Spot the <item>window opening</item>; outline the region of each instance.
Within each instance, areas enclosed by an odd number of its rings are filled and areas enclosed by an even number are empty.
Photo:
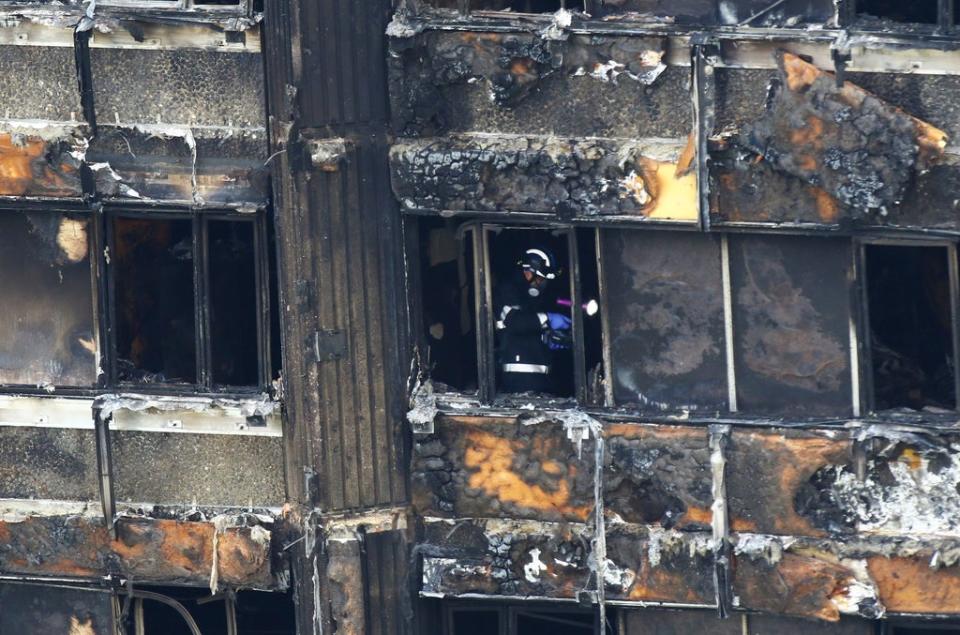
[[[573,348],[573,326],[571,316],[572,292],[567,232],[538,229],[498,229],[488,233],[492,319],[494,323],[496,385],[500,393],[538,393],[561,397],[569,397],[574,395]]]
[[[528,13],[553,13],[564,8],[564,0],[471,0],[470,5],[471,10],[482,11],[508,11]]]
[[[872,374],[875,408],[880,410],[903,407],[919,410],[929,407],[952,409],[956,406],[953,351],[953,334],[948,247],[865,245]]]
[[[255,224],[249,221],[211,220],[208,225],[208,253],[210,278],[209,297],[212,380],[215,385],[255,386],[259,378],[257,326],[258,313],[257,290],[258,286],[254,239]]]
[[[518,610],[514,613],[515,627],[513,632],[517,635],[583,635],[594,632],[594,615],[587,613],[557,612],[551,611],[532,611]]]
[[[904,2],[900,0],[856,0],[857,18],[890,20],[895,22],[929,24],[938,24],[939,6],[938,0],[916,0],[912,2]]]
[[[604,380],[604,350],[602,320],[600,313],[600,292],[598,254],[598,229],[577,229],[577,256],[578,278],[580,286],[579,291],[583,329],[584,353],[586,380],[586,402],[591,405],[603,405],[605,401]]]
[[[501,626],[502,619],[500,611],[494,610],[454,610],[452,614],[452,635],[499,635],[504,632]]]
[[[195,334],[193,227],[191,219],[146,219],[117,216],[113,220],[113,247],[110,252],[113,266],[116,303],[116,330],[117,376],[120,381],[140,383],[196,383],[198,379]]]
[[[90,258],[91,244],[89,216],[47,212],[4,212],[0,217],[0,230],[6,241],[0,253],[0,264],[5,274],[0,279],[0,292],[5,299],[3,327],[0,331],[0,383],[9,385],[93,387],[97,380],[94,300]]]
[[[265,216],[243,217],[222,213],[195,215],[159,211],[151,214],[116,213],[108,215],[108,274],[111,302],[109,307],[115,354],[112,363],[115,381],[123,384],[181,386],[212,390],[265,388],[279,370],[273,364],[277,336],[270,326],[278,326],[271,282],[271,260]]]
[[[451,220],[422,218],[420,222],[420,245],[423,323],[427,359],[423,360],[428,367],[436,389],[442,390],[448,387],[464,392],[477,391],[477,350],[474,253],[473,248],[474,230],[467,226],[458,226]]]

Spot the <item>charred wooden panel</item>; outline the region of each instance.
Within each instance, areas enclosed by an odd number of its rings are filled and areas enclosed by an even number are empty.
[[[726,480],[730,526],[735,531],[753,532],[770,534],[819,536],[825,534],[822,523],[811,517],[822,504],[819,493],[811,481],[815,474],[827,466],[844,466],[852,462],[852,443],[849,439],[837,438],[822,434],[775,431],[746,431],[734,430],[727,451]]]
[[[394,145],[391,150],[392,175],[394,191],[404,207],[437,210],[520,211],[553,215],[586,217],[612,215],[654,219],[696,221],[696,187],[693,173],[683,173],[677,166],[683,142],[646,149],[642,145],[593,140],[559,139],[555,137],[483,137],[461,136],[411,141]],[[659,159],[644,154],[659,154]]]
[[[208,585],[215,566],[219,582],[227,587],[270,588],[276,585],[271,572],[270,548],[270,531],[260,526],[246,527],[230,526],[220,529],[211,522],[191,522],[142,518],[122,518],[117,521],[117,539],[112,541],[102,519],[77,516],[28,517],[21,521],[0,522],[0,572],[36,576],[100,578],[110,573],[145,582]]]
[[[63,634],[68,635],[114,635],[116,631],[113,608],[113,593],[109,590],[26,584],[7,583],[0,586],[0,632],[27,635]]]
[[[912,557],[896,557],[874,556],[868,560],[868,570],[877,587],[881,602],[891,612],[905,613],[960,614],[960,568],[954,566],[946,568],[931,569],[928,554]]]
[[[730,240],[731,279],[734,319],[733,324],[738,405],[742,412],[792,414],[806,416],[845,416],[852,412],[850,359],[851,283],[852,255],[850,243],[843,240],[790,237],[732,236]]]
[[[391,39],[390,88],[394,130],[399,134],[413,136],[439,134],[448,131],[473,131],[570,136],[642,137],[686,137],[692,121],[687,69],[663,66],[664,42],[659,38],[633,38],[573,35],[563,40],[550,40],[531,34],[429,32],[409,38]]]
[[[726,401],[722,280],[719,240],[709,236],[688,234],[647,233],[625,230],[603,230],[601,255],[609,330],[614,401],[619,405],[630,404],[643,410],[722,409]]]

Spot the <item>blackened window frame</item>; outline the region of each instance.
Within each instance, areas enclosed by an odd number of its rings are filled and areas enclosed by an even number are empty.
[[[486,220],[467,220],[458,226],[458,232],[462,233],[465,240],[471,241],[474,258],[473,268],[474,314],[477,354],[478,398],[482,405],[510,399],[511,393],[498,392],[496,376],[494,317],[492,280],[492,261],[490,253],[491,234],[506,230],[551,231],[566,234],[570,291],[572,307],[580,307],[582,302],[577,226],[562,223],[506,222]],[[582,311],[571,310],[573,345],[574,394],[570,397],[554,397],[544,396],[544,400],[571,399],[581,405],[588,405],[588,388],[585,347],[584,320]],[[590,231],[594,232],[593,239],[597,240],[595,228],[589,227]],[[526,397],[524,401],[538,401]]]
[[[549,613],[554,616],[573,615],[583,616],[592,615],[593,619],[592,632],[596,634],[602,632],[599,622],[599,613],[595,607],[583,608],[571,603],[543,602],[527,602],[521,603],[490,600],[447,600],[442,603],[442,635],[458,635],[454,627],[454,615],[459,612],[485,612],[496,613],[498,617],[500,635],[518,635],[517,626],[517,618],[526,613]],[[617,613],[608,609],[608,633],[617,632]]]
[[[859,367],[856,371],[859,395],[859,412],[867,416],[885,411],[877,410],[874,380],[868,287],[867,248],[872,245],[897,247],[943,248],[946,252],[952,333],[951,351],[954,361],[953,371],[955,403],[954,412],[960,412],[960,368],[956,362],[960,357],[960,264],[958,260],[958,240],[954,238],[910,238],[854,237],[853,242],[855,258],[855,274],[859,296],[854,304],[857,336]]]
[[[270,254],[268,227],[268,211],[260,210],[252,214],[218,208],[191,210],[173,207],[144,210],[122,205],[106,205],[95,214],[98,240],[98,278],[100,345],[103,366],[98,387],[102,390],[118,390],[154,394],[193,395],[250,395],[269,391],[272,381],[271,313]],[[164,219],[191,220],[194,311],[194,341],[197,373],[196,383],[149,383],[121,381],[119,377],[117,333],[115,277],[109,255],[114,252],[113,222],[114,218],[127,218],[146,221]],[[253,224],[254,264],[256,283],[256,320],[258,383],[252,386],[217,385],[213,382],[210,295],[210,274],[208,228],[210,221],[244,222]]]

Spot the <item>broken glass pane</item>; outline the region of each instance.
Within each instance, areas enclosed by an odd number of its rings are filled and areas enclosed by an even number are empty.
[[[114,271],[118,379],[122,381],[142,383],[193,383],[197,381],[195,336],[192,231],[192,221],[188,219],[148,219],[116,217],[113,222],[114,239],[111,257]]]
[[[48,386],[91,386],[97,381],[96,346],[90,261],[89,217],[46,212],[4,212],[0,217],[0,233],[4,238],[4,246],[0,253],[0,265],[4,274],[0,279],[0,293],[4,298],[2,328],[0,332],[0,384]]]

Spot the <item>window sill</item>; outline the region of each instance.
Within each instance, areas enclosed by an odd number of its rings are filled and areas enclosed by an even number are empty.
[[[113,393],[94,397],[0,395],[0,427],[37,427],[67,429],[94,429],[93,408],[98,405],[104,415],[111,415],[110,429],[116,431],[128,431],[282,437],[280,403],[264,395],[237,398],[231,397],[162,396],[128,393]]]

